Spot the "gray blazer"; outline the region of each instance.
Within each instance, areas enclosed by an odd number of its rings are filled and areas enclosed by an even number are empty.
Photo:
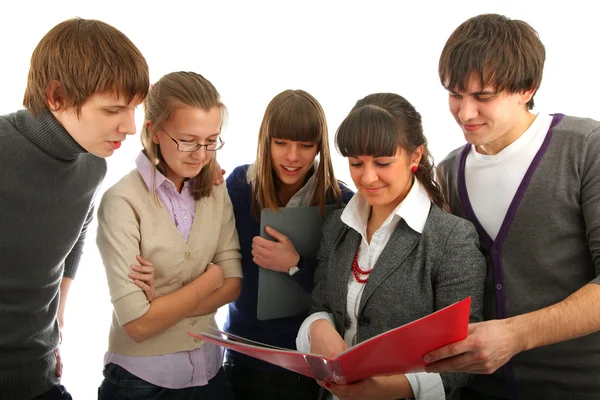
[[[481,321],[484,282],[486,273],[485,260],[479,249],[479,240],[473,225],[466,220],[443,211],[433,204],[421,235],[417,233],[401,219],[376,264],[364,289],[358,311],[357,343],[379,334],[418,319],[467,297],[472,296],[470,320],[476,322]],[[342,210],[338,210],[329,217],[323,228],[323,236],[318,256],[318,265],[315,275],[315,288],[313,292],[311,312],[325,311],[333,314],[337,331],[342,335],[351,323],[346,311],[348,284],[351,273],[353,257],[362,236],[340,220]],[[457,388],[466,385],[470,379],[470,375],[462,373],[441,373],[447,399],[458,398]]]

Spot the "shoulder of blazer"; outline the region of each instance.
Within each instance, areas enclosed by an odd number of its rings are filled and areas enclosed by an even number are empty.
[[[455,229],[458,224],[468,223],[469,222],[457,216],[451,214],[441,209],[436,204],[432,204],[427,220],[422,233],[424,235],[447,236]]]
[[[322,234],[324,239],[330,241],[334,241],[339,238],[342,233],[350,229],[346,224],[341,221],[341,216],[344,208],[337,210],[333,211],[327,218],[322,228]]]
[[[432,207],[422,234],[425,240],[429,240],[436,243],[445,244],[447,240],[451,241],[453,237],[464,237],[465,233],[471,234],[475,237],[477,237],[476,231],[474,225],[466,219],[447,212],[432,204]]]

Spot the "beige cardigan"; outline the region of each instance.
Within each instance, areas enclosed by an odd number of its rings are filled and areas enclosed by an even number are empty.
[[[114,309],[109,338],[109,351],[118,354],[133,356],[152,356],[196,349],[203,345],[203,341],[191,337],[185,333],[205,330],[207,326],[215,327],[214,313],[196,317],[185,318],[165,331],[141,343],[134,342],[126,333],[122,326],[144,315],[149,309],[150,305],[141,289],[135,285],[129,276],[130,264],[137,264],[136,255],[140,255],[154,264],[156,296],[168,294],[184,286],[201,275],[210,262],[223,266],[225,278],[242,277],[240,247],[230,199],[225,184],[214,187],[211,196],[196,201],[196,212],[187,244],[165,209],[157,203],[138,171],[134,170],[124,177],[107,191],[102,198],[98,212],[98,226],[97,243],[105,267],[110,294]]]

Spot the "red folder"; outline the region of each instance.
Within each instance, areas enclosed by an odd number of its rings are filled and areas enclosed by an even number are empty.
[[[318,355],[280,348],[256,342],[234,335],[218,331],[230,339],[208,333],[188,334],[219,345],[321,381],[330,381],[339,384],[347,384],[374,376],[423,371],[426,364],[423,360],[423,356],[431,351],[448,344],[460,341],[467,337],[471,299],[469,297],[415,321],[383,333],[350,348],[333,358],[328,358]]]

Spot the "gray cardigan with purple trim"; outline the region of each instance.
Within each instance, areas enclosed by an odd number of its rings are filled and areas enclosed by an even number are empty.
[[[505,318],[537,310],[561,301],[588,283],[600,284],[600,122],[557,114],[540,149],[531,164],[513,199],[496,239],[492,241],[475,216],[469,200],[464,177],[465,160],[470,147],[466,146],[452,152],[440,164],[438,174],[453,213],[471,220],[477,228],[488,265],[484,302],[484,319]],[[600,331],[581,338],[534,349],[518,354],[505,366],[492,375],[477,375],[470,386],[473,390],[500,398],[523,399],[600,399]]]

